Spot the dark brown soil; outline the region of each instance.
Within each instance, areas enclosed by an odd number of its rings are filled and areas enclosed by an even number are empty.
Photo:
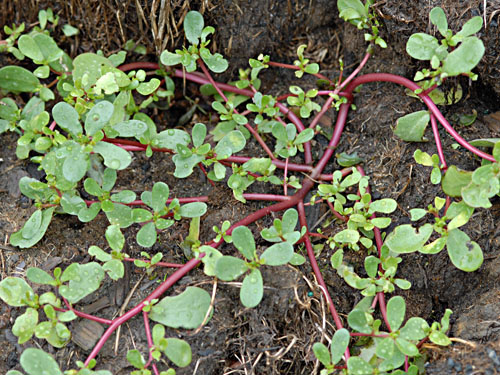
[[[115,52],[130,38],[147,46],[149,55],[143,57],[135,54],[131,59],[155,60],[154,54],[182,43],[179,22],[189,9],[204,11],[206,23],[216,27],[216,49],[229,58],[231,70],[217,79],[228,80],[234,78],[238,68],[247,67],[247,61],[261,53],[270,54],[273,61],[292,62],[298,45],[307,44],[307,56],[320,63],[323,74],[334,78],[338,73],[338,58],[342,58],[349,73],[358,64],[366,48],[361,32],[338,18],[335,2],[324,0],[194,1],[166,1],[163,9],[160,1],[26,1],[5,0],[0,24],[35,22],[38,9],[50,6],[61,15],[61,23],[69,22],[83,31],[74,41],[59,35],[62,45],[73,54],[101,49],[106,53]],[[318,374],[319,369],[311,350],[313,343],[321,339],[323,330],[330,337],[334,332],[327,309],[308,264],[298,267],[282,267],[264,273],[265,295],[257,309],[245,309],[238,300],[239,288],[231,283],[218,282],[213,319],[199,332],[168,330],[167,334],[188,340],[193,350],[193,364],[177,374]],[[412,282],[412,289],[402,292],[408,305],[407,317],[420,316],[429,321],[439,320],[447,307],[453,310],[450,336],[466,340],[444,349],[429,345],[424,360],[428,374],[500,374],[500,228],[498,223],[500,202],[497,198],[491,210],[477,210],[465,231],[481,245],[485,258],[483,266],[476,272],[464,273],[453,266],[445,252],[432,256],[416,254],[404,256],[397,275]],[[365,85],[355,99],[358,110],[351,112],[338,152],[357,152],[362,158],[375,197],[388,197],[398,200],[398,209],[393,218],[394,225],[409,222],[409,209],[429,205],[441,190],[429,182],[429,169],[415,164],[412,155],[419,148],[432,154],[436,152],[433,142],[418,144],[403,142],[392,134],[397,117],[424,107],[418,101],[407,96],[402,88],[380,83]],[[478,119],[472,126],[456,128],[465,139],[500,136],[498,128],[483,120],[484,116],[499,110],[500,81],[498,16],[500,7],[495,1],[470,1],[449,0],[404,2],[382,0],[376,7],[382,23],[381,34],[390,47],[372,57],[363,72],[390,72],[411,78],[420,66],[405,53],[406,40],[414,32],[429,32],[428,12],[434,6],[442,6],[450,19],[450,27],[456,30],[473,15],[485,15],[487,27],[481,34],[488,52],[478,68],[480,80],[472,84],[463,79],[464,99],[453,105],[440,108],[446,117],[478,111]],[[88,262],[87,248],[91,245],[106,246],[104,233],[107,223],[103,216],[85,225],[73,217],[55,216],[42,242],[30,249],[20,251],[8,245],[8,236],[21,227],[33,210],[28,199],[20,195],[16,182],[23,176],[41,177],[33,164],[15,159],[16,134],[2,134],[0,138],[0,244],[1,276],[20,275],[29,267],[36,266],[49,270],[77,261]],[[232,192],[223,184],[210,185],[199,170],[182,182],[173,178],[173,163],[168,155],[156,154],[149,159],[138,153],[130,169],[119,173],[119,186],[140,192],[151,188],[155,181],[166,181],[175,196],[210,195],[209,211],[202,219],[201,241],[212,239],[212,226],[221,224],[224,220],[237,221],[266,203],[241,204],[232,198]],[[0,374],[18,366],[19,355],[26,347],[38,345],[55,356],[62,368],[75,368],[75,361],[85,359],[89,352],[73,343],[57,351],[44,342],[32,340],[20,347],[11,332],[12,324],[22,310],[0,304]],[[110,319],[119,312],[126,294],[141,280],[128,305],[133,306],[142,300],[169,271],[160,270],[143,278],[143,271],[132,266],[128,271],[128,279],[117,286],[107,282],[98,295],[90,296],[77,305],[81,309],[97,301],[107,301],[97,314]],[[115,375],[131,373],[123,353],[133,348],[148,352],[142,320],[137,318],[121,329],[118,353],[114,349],[115,335],[98,355],[99,368],[111,369]],[[360,298],[359,293],[348,287],[329,266],[330,252],[326,246],[317,259],[337,309],[344,317]],[[187,261],[179,245],[187,233],[188,221],[181,221],[163,235],[150,253],[163,252],[165,261],[181,263]],[[479,160],[461,149],[452,149],[453,140],[441,130],[447,163],[471,170],[478,166]],[[292,73],[270,68],[263,76],[263,91],[282,94],[295,79]],[[212,293],[214,281],[197,268],[168,292],[173,295],[194,284]],[[174,126],[190,104],[180,96],[171,112],[157,116],[159,127]],[[128,255],[138,256],[142,250],[135,242],[136,227],[125,230]],[[267,217],[256,223],[261,228],[272,223],[273,217]],[[1,66],[14,62],[0,55]],[[197,88],[189,85],[187,93],[195,96]],[[352,258],[355,267],[361,266],[361,257]],[[334,121],[335,113],[329,112],[326,120]],[[334,233],[337,229],[330,225],[324,232]],[[255,191],[263,192],[264,186],[257,186]],[[232,247],[222,248],[227,254]]]

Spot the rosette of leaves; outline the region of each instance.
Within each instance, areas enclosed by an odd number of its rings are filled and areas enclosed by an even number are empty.
[[[321,111],[321,106],[317,103],[313,102],[311,99],[316,97],[318,93],[318,89],[311,89],[306,92],[298,86],[290,86],[290,91],[293,95],[287,97],[287,102],[290,106],[297,107],[299,111],[299,115],[303,118],[309,118],[312,111]]]
[[[298,213],[296,209],[290,208],[284,212],[282,219],[276,218],[273,222],[273,226],[263,229],[260,234],[262,238],[269,242],[288,242],[293,245],[295,244],[303,237],[307,230],[305,226],[301,228],[301,232],[296,230],[298,222]],[[301,255],[295,252],[289,262],[291,265],[299,265],[305,263],[305,258]]]
[[[432,35],[421,33],[414,34],[409,38],[406,48],[407,52],[414,58],[420,60],[429,60],[431,64],[432,70],[424,70],[416,73],[415,80],[419,81],[425,78],[438,78],[429,82],[429,88],[432,84],[440,82],[443,78],[463,74],[469,74],[472,78],[474,75],[470,72],[480,61],[484,53],[484,46],[481,40],[474,35],[482,28],[483,24],[482,18],[478,16],[472,18],[466,22],[458,33],[454,34],[448,27],[447,19],[443,9],[436,7],[430,11],[430,20],[432,24],[436,26],[443,39],[440,41]],[[422,89],[428,89],[425,85]],[[452,48],[451,52],[448,51]]]
[[[300,68],[295,72],[295,76],[298,78],[302,77],[304,73],[315,74],[319,72],[319,65],[316,63],[309,63],[310,60],[304,57],[304,51],[308,45],[302,44],[297,48],[297,52],[298,60],[294,60],[294,65]]]
[[[294,254],[292,243],[286,242],[279,242],[267,248],[259,257],[252,233],[248,227],[244,226],[239,226],[232,231],[231,235],[233,244],[239,252],[243,255],[244,259],[231,256],[222,255],[219,251],[209,246],[201,246],[198,252],[206,254],[201,260],[205,265],[204,272],[210,276],[217,276],[220,280],[227,281],[231,281],[236,279],[245,274],[240,291],[240,299],[243,305],[251,308],[257,306],[263,298],[263,279],[259,268],[264,265],[269,266],[277,266],[287,264],[292,258]]]
[[[297,129],[293,123],[289,123],[285,126],[279,122],[275,122],[272,128],[272,135],[276,138],[275,153],[283,158],[294,157],[297,153],[297,151],[304,152],[303,144],[311,140],[314,136],[314,132],[312,128],[307,128],[298,133],[297,134]]]
[[[257,181],[262,182],[269,182],[278,185],[283,185],[284,182],[276,176],[274,174],[276,167],[270,158],[251,158],[250,160],[241,165],[232,164],[232,174],[229,178],[227,184],[233,191],[233,194],[236,199],[244,203],[247,201],[243,196],[243,194],[250,185]],[[300,188],[300,183],[295,179],[294,179],[287,183],[295,188]]]
[[[361,354],[357,356],[351,355],[346,363],[349,374],[373,374],[390,373],[394,375],[418,375],[418,366],[414,364],[410,365],[407,372],[398,369],[405,364],[406,355],[410,360],[421,356],[417,344],[423,339],[427,337],[437,345],[446,346],[452,343],[446,335],[449,326],[449,317],[452,312],[447,309],[440,323],[434,322],[430,327],[424,319],[417,317],[412,317],[403,325],[406,309],[406,305],[403,297],[397,296],[390,299],[387,304],[386,320],[390,328],[389,332],[380,331],[381,321],[373,319],[371,305],[373,297],[364,297],[348,315],[348,324],[354,330],[369,335],[373,335],[373,339],[370,344],[363,349]],[[315,343],[312,348],[316,358],[326,367],[322,370],[321,375],[333,374],[336,370],[335,365],[339,363],[350,342],[349,332],[344,328],[337,331],[333,337],[330,350],[322,343]]]
[[[477,270],[481,265],[483,261],[483,254],[481,248],[475,241],[471,241],[470,237],[464,232],[458,228],[466,224],[475,210],[464,202],[453,202],[447,210],[445,215],[441,217],[439,215],[445,204],[445,199],[436,196],[434,206],[429,206],[427,210],[418,208],[410,210],[411,218],[412,221],[417,221],[424,217],[426,214],[431,213],[435,218],[434,224],[426,223],[417,230],[409,224],[404,224],[397,227],[386,237],[385,245],[392,251],[398,254],[411,253],[417,251],[424,254],[437,254],[446,246],[448,254],[454,266],[464,271],[469,272]],[[434,231],[438,234],[438,238],[429,243],[427,243]]]
[[[344,253],[342,249],[337,250],[332,256],[330,261],[333,268],[337,270],[338,275],[344,279],[348,285],[356,289],[361,290],[361,294],[366,297],[373,296],[378,292],[391,293],[395,291],[395,285],[404,290],[411,288],[411,283],[403,279],[395,278],[398,265],[402,259],[398,257],[389,256],[389,249],[386,247],[381,250],[381,258],[370,255],[365,258],[364,267],[368,278],[363,278],[353,271],[352,267],[343,262],[343,255]]]
[[[160,60],[163,65],[172,66],[181,63],[188,72],[193,72],[197,67],[196,62],[200,57],[210,70],[216,73],[222,73],[227,69],[228,63],[221,54],[217,53],[213,54],[207,47],[211,41],[207,37],[214,33],[215,29],[210,26],[204,27],[204,22],[203,17],[198,11],[190,11],[185,16],[183,25],[186,38],[190,44],[190,46],[181,50],[177,50],[173,53],[164,50],[160,56]]]
[[[374,2],[373,0],[366,0],[365,5],[359,0],[337,0],[337,7],[339,12],[339,16],[345,21],[354,25],[359,29],[367,29],[371,31],[371,33],[364,33],[365,41],[369,41],[374,43],[382,48],[386,48],[387,46],[386,42],[379,36],[379,27],[380,25],[375,15],[370,12],[370,8]]]
[[[193,202],[185,204],[181,206],[178,199],[173,198],[168,206],[166,204],[169,197],[169,189],[168,185],[162,182],[156,182],[153,186],[152,191],[146,191],[141,194],[141,198],[144,204],[152,210],[152,214],[149,210],[138,208],[132,210],[131,215],[133,222],[140,223],[145,223],[137,234],[136,238],[138,244],[144,247],[149,247],[153,246],[157,239],[157,230],[165,230],[173,224],[173,220],[165,217],[169,216],[178,221],[181,217],[188,218],[200,217],[206,213],[207,207],[205,203],[201,202]]]

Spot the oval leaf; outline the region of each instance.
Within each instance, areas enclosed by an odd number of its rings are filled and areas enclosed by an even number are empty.
[[[173,328],[195,329],[203,322],[210,305],[211,298],[209,293],[202,289],[197,287],[187,287],[185,291],[178,295],[173,297],[166,297],[152,307],[149,317],[153,320],[166,326]]]
[[[448,238],[446,243],[448,254],[453,264],[459,269],[468,272],[476,271],[481,265],[483,261],[483,254],[479,245],[475,242],[470,240],[470,237],[462,231],[458,229],[454,229],[449,232]]]
[[[254,269],[251,273],[244,278],[240,291],[240,299],[242,303],[245,307],[252,308],[258,305],[262,299],[263,295],[263,281],[261,273],[258,269]]]
[[[276,266],[283,265],[289,262],[293,255],[293,246],[288,242],[282,242],[275,244],[270,247],[266,249],[260,257],[261,260],[263,260],[265,265]],[[234,236],[233,239],[234,242]]]

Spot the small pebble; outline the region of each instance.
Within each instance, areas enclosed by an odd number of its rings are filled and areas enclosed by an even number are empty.
[[[494,375],[494,370],[491,368],[487,368],[484,373],[484,375]]]
[[[500,359],[495,351],[496,350],[494,350],[490,348],[486,348],[486,349],[488,356],[493,362],[496,368],[500,370]]]
[[[474,371],[473,366],[469,364],[468,363],[465,367],[465,375],[473,375]]]
[[[455,367],[455,362],[452,358],[448,358],[446,362],[448,367],[452,369],[453,368]]]

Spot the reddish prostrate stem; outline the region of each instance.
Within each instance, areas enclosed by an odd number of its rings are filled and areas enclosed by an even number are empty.
[[[356,76],[366,64],[368,60],[371,56],[371,54],[367,52],[364,57],[359,66],[349,75],[347,79],[346,79],[335,89],[335,93],[337,94],[352,80],[356,77]]]
[[[174,268],[181,268],[185,265],[183,264],[172,263],[162,262],[158,262],[153,265],[155,266],[165,267]],[[146,260],[131,258],[126,258],[122,259],[125,261],[132,262],[137,261],[135,260],[141,261],[146,263],[150,263],[151,262],[150,260]]]
[[[74,312],[76,316],[97,322],[103,324],[107,325],[111,325],[112,321],[107,319],[101,318],[75,310],[70,304],[67,309],[54,307],[55,310],[61,312],[72,311]]]
[[[343,83],[337,86],[333,93],[338,93],[346,86],[344,96],[348,98],[349,103],[341,104],[332,137],[326,150],[315,166],[295,164],[276,160],[267,146],[248,123],[247,127],[256,138],[277,167],[291,171],[307,173],[307,178],[302,181],[302,187],[293,196],[264,194],[243,194],[246,199],[278,202],[260,209],[231,226],[227,232],[228,235],[238,226],[251,224],[269,213],[281,211],[296,206],[298,210],[301,226],[307,226],[304,205],[304,200],[307,194],[318,180],[332,179],[331,175],[321,174],[330,161],[338,144],[345,125],[354,89],[361,84],[378,81],[393,82],[404,86],[413,91],[419,89],[418,85],[408,79],[391,74],[379,73],[368,74],[355,78],[371,55],[367,53],[358,67]],[[106,323],[110,325],[92,351],[86,361],[85,366],[98,354],[104,344],[117,327],[143,311],[143,307],[152,300],[158,298],[163,294],[181,278],[199,264],[203,253],[196,259],[192,259],[184,265],[174,265],[179,268],[159,286],[143,301],[121,316]],[[431,121],[441,162],[446,166],[439,137],[437,133],[437,127],[436,118],[455,139],[464,147],[474,153],[488,160],[493,160],[492,156],[481,151],[467,143],[451,126],[446,120],[429,97],[421,94],[420,96],[431,112]],[[233,92],[252,97],[254,93],[250,90],[242,90],[226,84],[216,83],[211,76],[202,60],[198,60],[204,75],[177,70],[173,73],[177,77],[182,77],[201,84],[211,83],[222,97],[227,100],[222,90]],[[342,322],[337,312],[316,260],[309,234],[307,231],[302,240],[305,244],[312,269],[325,297],[337,329],[343,328]],[[374,301],[373,305],[378,304],[386,325],[390,333],[391,329],[388,321],[384,293],[378,292]],[[285,106],[279,103],[278,107],[295,125],[300,132],[305,128],[302,122]],[[124,65],[120,69],[125,70],[142,68],[157,69],[158,65],[154,63],[137,63]],[[310,126],[315,127],[319,120],[333,103],[333,98],[328,98],[322,109],[313,120]],[[143,312],[147,340],[150,348],[153,347],[147,313]],[[382,238],[379,228],[374,228],[375,241],[380,257],[382,244]],[[228,162],[243,163],[251,159],[247,157],[233,156],[225,160]],[[121,140],[108,140],[124,146],[135,147],[145,147],[144,145],[121,142]],[[206,197],[179,198],[178,200],[205,201]],[[305,155],[306,165],[312,161],[307,151]],[[216,248],[223,240],[216,243],[213,239],[209,244]],[[350,357],[349,348],[345,353],[345,361]],[[350,169],[344,169],[342,175],[348,174]],[[353,333],[352,336],[371,335]],[[364,170],[360,166],[358,170],[364,175]],[[387,335],[374,335],[378,337],[387,337]],[[153,364],[154,372],[158,373]],[[343,220],[347,219],[336,215]],[[138,204],[136,200],[133,204]]]
[[[435,104],[429,96],[420,94],[419,96],[424,102],[437,119],[451,136],[462,146],[468,150],[484,159],[495,162],[493,156],[482,151],[471,145],[460,136],[449,123],[439,110]],[[413,91],[420,89],[418,85],[409,79],[399,76],[387,73],[370,73],[355,78],[346,89],[346,92],[352,93],[352,92],[357,86],[368,83],[377,81],[390,82],[402,85]]]
[[[262,139],[258,133],[249,123],[246,123],[245,126],[258,142],[264,150],[272,160],[276,159],[272,152]],[[197,61],[200,67],[205,75],[226,103],[228,100],[222,90],[220,89],[218,84],[214,81],[204,63],[203,60],[199,59]],[[233,113],[238,114],[238,112],[235,108]]]
[[[442,165],[442,170],[446,171],[448,167],[446,161],[444,157],[441,140],[439,135],[439,131],[438,131],[436,119],[433,113],[431,113],[430,116],[431,125],[433,132],[437,150],[438,155]]]
[[[202,260],[194,258],[189,261],[181,268],[176,271],[161,284],[143,301],[123,315],[113,320],[112,323],[104,333],[84,363],[86,367],[94,357],[95,358],[107,340],[118,327],[141,312],[144,306],[152,300],[160,297],[167,290],[185,275],[199,264]]]
[[[298,66],[284,63],[272,62],[271,62],[266,63],[270,66],[279,67],[294,70],[300,70],[300,67]],[[319,73],[312,74],[312,75],[319,79],[325,80],[331,83],[333,83],[329,78]]]
[[[155,363],[151,363],[153,362],[152,351],[153,346],[154,346],[151,334],[150,326],[149,322],[148,313],[145,311],[143,311],[143,316],[144,324],[146,335],[149,351],[149,356],[148,361],[144,367],[145,368],[149,367],[150,363],[151,364],[155,375],[159,375],[157,368]]]

